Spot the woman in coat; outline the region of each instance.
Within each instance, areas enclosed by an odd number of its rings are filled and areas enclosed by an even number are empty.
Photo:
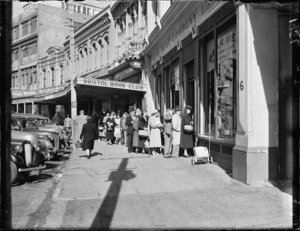
[[[172,118],[173,114],[172,110],[168,108],[166,111],[166,114],[165,114],[163,123],[164,127],[163,133],[164,139],[164,157],[166,158],[171,157],[172,146],[171,142],[172,138]]]
[[[173,145],[172,153],[172,157],[178,157],[179,155],[180,140],[181,132],[181,122],[182,120],[181,115],[181,111],[179,107],[177,107],[176,106],[174,115],[172,117],[172,147]]]
[[[149,146],[151,150],[150,154],[153,155],[159,155],[160,150],[161,146],[161,135],[160,128],[164,127],[163,126],[160,119],[158,110],[156,109],[151,115],[151,116],[148,123],[149,123],[150,131],[150,142]]]
[[[132,147],[133,145],[133,149],[137,154],[139,150],[139,143],[138,126],[138,122],[139,118],[141,115],[141,111],[138,107],[136,110],[135,116],[133,120],[133,142]]]
[[[80,136],[80,140],[82,141],[82,150],[87,152],[86,153],[89,160],[92,151],[94,147],[94,140],[98,137],[98,133],[96,125],[92,122],[92,118],[91,116],[87,116],[87,123],[84,124],[82,128]]]
[[[115,118],[115,112],[112,112],[110,117],[107,118],[106,123],[106,127],[107,129],[106,134],[107,144],[111,145],[113,144],[114,136],[114,129],[116,124],[115,123],[114,116]]]
[[[139,118],[138,123],[138,130],[143,130],[148,131],[148,120],[147,111],[145,110],[143,110],[142,114]],[[144,136],[139,136],[138,146],[140,150],[141,149],[142,149],[142,153],[145,154],[145,141],[149,138]]]
[[[179,153],[179,157],[183,156],[187,157],[187,154],[184,152],[186,149],[189,156],[193,156],[194,138],[194,131],[188,132],[184,130],[184,125],[193,125],[192,117],[191,115],[192,107],[188,105],[186,105],[184,112],[182,116],[181,130],[180,145]]]

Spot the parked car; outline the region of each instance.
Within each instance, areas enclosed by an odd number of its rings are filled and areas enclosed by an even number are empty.
[[[39,140],[37,135],[33,133],[26,132],[12,131],[11,136],[11,151],[10,155],[11,161],[11,183],[15,181],[19,173],[23,175],[25,179],[29,176],[39,175],[42,169],[46,168],[45,161],[47,160],[45,151],[43,148],[42,144]]]
[[[37,115],[31,114],[19,114],[15,113],[13,114],[12,115],[12,125],[14,130],[16,130],[30,132],[36,133],[39,137],[40,139],[44,139],[49,140],[52,144],[56,151],[54,154],[53,152],[53,154],[55,158],[62,155],[64,153],[65,149],[62,131],[61,130],[58,126],[53,127],[49,126],[42,126],[38,119],[42,118]]]

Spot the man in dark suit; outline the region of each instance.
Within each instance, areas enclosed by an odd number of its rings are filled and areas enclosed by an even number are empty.
[[[126,118],[125,125],[128,126],[127,133],[127,141],[128,153],[131,153],[133,150],[132,143],[133,145],[133,131],[134,133],[133,126],[133,118],[135,113],[133,109],[129,110],[129,114],[130,113]]]

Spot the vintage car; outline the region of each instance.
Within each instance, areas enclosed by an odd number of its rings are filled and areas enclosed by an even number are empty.
[[[25,179],[29,176],[34,176],[40,174],[41,170],[46,168],[45,161],[47,160],[46,156],[45,151],[42,144],[39,140],[37,135],[33,133],[14,131],[12,131],[11,136],[11,151],[10,155],[11,161],[11,183],[14,182],[17,177],[18,173],[22,174],[25,178]]]
[[[54,158],[56,158],[64,153],[64,148],[65,148],[63,140],[63,135],[61,129],[57,126],[53,127],[49,126],[42,126],[38,119],[38,118],[42,118],[40,116],[32,114],[19,114],[13,113],[15,114],[12,114],[11,122],[13,127],[13,130],[23,131],[36,133],[40,139],[44,139],[49,140],[52,144],[56,151],[56,153],[53,153]]]

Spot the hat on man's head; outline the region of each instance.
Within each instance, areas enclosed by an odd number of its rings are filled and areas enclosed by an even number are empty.
[[[192,107],[190,105],[186,105],[185,107],[185,111],[187,109],[192,110]]]
[[[129,109],[129,113],[130,113],[135,110],[132,109]]]
[[[175,106],[175,111],[181,111],[180,107],[178,105],[176,108]]]

